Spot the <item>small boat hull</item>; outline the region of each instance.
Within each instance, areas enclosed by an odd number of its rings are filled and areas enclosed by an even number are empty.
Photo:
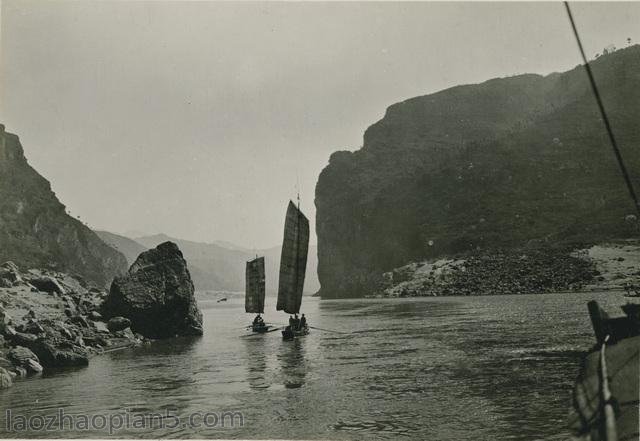
[[[290,328],[286,328],[282,331],[282,335],[284,340],[292,340],[296,338],[301,336],[308,335],[309,333],[309,327],[305,327],[297,330],[293,330]]]
[[[272,327],[267,325],[258,326],[254,325],[252,327],[252,332],[257,333],[265,333],[269,332]]]

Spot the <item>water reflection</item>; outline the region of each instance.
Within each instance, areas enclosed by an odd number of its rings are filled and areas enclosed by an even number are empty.
[[[306,353],[304,342],[301,339],[297,338],[291,341],[283,341],[278,352],[277,357],[280,364],[283,384],[286,388],[291,389],[299,388],[305,384],[305,378],[307,373],[307,369],[305,357]]]
[[[241,339],[245,348],[246,354],[246,380],[251,389],[265,389],[270,387],[270,383],[267,378],[267,352],[266,343],[263,335],[256,335],[247,337]]]

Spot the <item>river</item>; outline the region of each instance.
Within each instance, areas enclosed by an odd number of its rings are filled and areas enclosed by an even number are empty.
[[[117,351],[93,358],[87,368],[47,373],[44,378],[19,381],[0,393],[0,404],[11,412],[0,416],[2,437],[109,437],[102,423],[108,416],[114,436],[134,438],[194,437],[201,438],[411,439],[448,440],[563,440],[568,437],[567,418],[573,382],[578,371],[580,355],[594,343],[585,302],[594,298],[616,316],[625,300],[620,293],[573,293],[569,294],[405,299],[324,301],[305,297],[303,305],[311,325],[345,333],[312,330],[311,334],[294,341],[283,342],[278,332],[248,337],[242,328],[252,319],[243,310],[242,296],[236,295],[219,304],[214,297],[198,296],[206,324],[203,338],[166,340],[130,350]],[[164,415],[142,428],[131,425],[149,412]],[[284,322],[288,316],[270,310],[265,317],[268,322]],[[51,430],[44,432],[36,415],[51,418]],[[62,431],[53,416],[73,415]],[[226,411],[240,412],[233,421],[222,425]],[[93,419],[90,427],[80,424],[81,413]],[[27,420],[32,430],[23,431],[15,422]]]

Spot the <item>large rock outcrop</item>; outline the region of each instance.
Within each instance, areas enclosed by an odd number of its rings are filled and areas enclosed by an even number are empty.
[[[80,221],[69,216],[51,189],[49,182],[35,171],[27,162],[18,136],[5,132],[4,126],[0,124],[0,262],[12,261],[22,268],[47,268],[79,275],[102,286],[108,285],[114,276],[122,274],[126,271],[127,266],[125,257],[102,241],[97,235]]]
[[[193,283],[185,260],[178,246],[172,242],[165,242],[150,250],[143,252],[132,265],[126,275],[114,279],[107,297],[102,307],[102,313],[107,318],[119,316],[129,319],[133,330],[149,338],[164,338],[179,335],[202,335],[202,315],[195,300]]]
[[[343,151],[333,153],[316,186],[318,252],[318,272],[323,298],[364,296],[379,288],[383,272],[412,262],[441,257],[503,249],[583,246],[612,238],[636,237],[637,219],[597,109],[583,66],[578,66],[571,71],[543,76],[530,74],[491,80],[481,84],[460,86],[389,106],[384,117],[365,131],[363,148],[355,152]],[[635,186],[640,185],[640,46],[634,46],[598,58],[592,65],[610,119]]]

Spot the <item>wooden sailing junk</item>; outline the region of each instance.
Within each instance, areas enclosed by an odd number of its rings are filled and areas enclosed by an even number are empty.
[[[289,324],[282,332],[284,339],[291,339],[296,336],[308,334],[309,330],[303,314],[302,320],[297,317],[301,306],[307,261],[309,238],[309,221],[299,208],[290,201],[286,212],[283,243],[281,253],[278,292],[276,310],[295,315],[295,319],[291,316]],[[245,312],[257,315],[250,326],[255,333],[264,333],[276,330],[266,324],[260,315],[264,313],[265,289],[265,262],[264,257],[257,257],[247,262],[246,269]]]
[[[290,339],[298,335],[304,335],[308,333],[308,328],[304,322],[301,323],[297,316],[300,310],[303,291],[308,252],[309,234],[309,221],[295,204],[290,201],[288,206],[285,220],[284,235],[281,254],[279,280],[276,310],[296,315],[296,319],[290,319],[290,325],[282,331],[283,338]]]
[[[265,264],[264,257],[258,257],[246,263],[246,280],[245,303],[245,313],[251,313],[258,314],[251,325],[252,331],[260,333],[268,332],[270,327],[265,324],[260,314],[264,313],[265,287]]]

